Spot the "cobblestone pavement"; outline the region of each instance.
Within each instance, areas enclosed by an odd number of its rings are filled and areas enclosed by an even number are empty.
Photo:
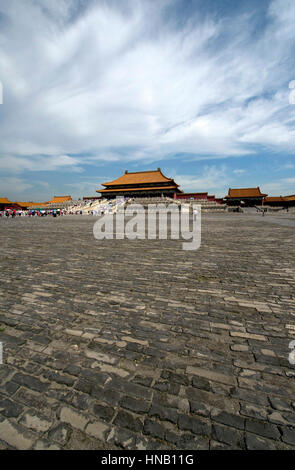
[[[202,219],[202,247],[196,251],[182,251],[180,241],[116,240],[95,241],[92,234],[94,218],[76,217],[0,220],[0,340],[3,344],[3,363],[0,368],[0,448],[37,449],[295,449],[295,366],[289,363],[289,342],[295,339],[295,306],[294,227],[262,222],[262,217],[239,214],[204,215]]]

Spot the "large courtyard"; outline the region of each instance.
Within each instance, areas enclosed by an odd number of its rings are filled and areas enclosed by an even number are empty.
[[[295,364],[290,363],[290,342],[295,339],[295,216],[291,215],[231,214],[202,215],[202,244],[198,251],[184,251],[179,240],[95,240],[92,231],[95,219],[89,216],[0,219],[0,340],[3,346],[3,363],[0,367],[0,449],[273,449],[295,449]]]

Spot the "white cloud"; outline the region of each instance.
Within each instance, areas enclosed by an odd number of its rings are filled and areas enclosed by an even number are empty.
[[[95,191],[100,187],[99,183],[87,180],[88,181],[82,181],[74,183],[66,183],[65,186],[68,187],[71,192],[72,197],[75,199],[81,198],[81,195],[86,197],[93,196],[99,196],[99,194]],[[106,180],[101,180],[104,181]]]
[[[287,163],[281,166],[283,167],[281,168],[286,169],[295,169],[295,164],[289,163]]]
[[[25,1],[11,0],[1,5],[0,9],[4,14],[4,23],[0,37],[0,78],[4,85],[4,104],[0,109],[0,167],[13,172],[37,169],[54,170],[59,168],[81,170],[81,165],[97,160],[114,161],[121,159],[145,161],[168,158],[175,153],[189,154],[199,158],[238,156],[254,152],[257,145],[272,150],[295,152],[295,108],[288,103],[290,73],[295,36],[294,31],[295,3],[288,0],[275,0],[271,3],[267,28],[253,39],[251,14],[220,20],[214,18],[204,20],[196,14],[182,28],[162,17],[164,10],[170,2],[127,1],[119,7],[117,2],[91,1],[88,8],[77,10],[82,3],[71,0]],[[66,155],[80,155],[85,152],[92,157],[71,157]]]
[[[34,186],[33,185],[26,182],[23,179],[15,177],[2,177],[1,175],[0,180],[1,195],[6,194],[10,194],[13,187],[13,193],[17,196],[22,193],[26,190],[31,188]]]
[[[231,180],[230,174],[226,167],[206,166],[200,174],[192,175],[183,175],[179,174],[174,176],[176,183],[180,185],[181,189],[187,192],[193,191],[194,192],[215,192],[217,196],[223,197],[227,194],[229,185]]]
[[[234,172],[232,173],[239,175],[246,173],[246,170],[242,169],[236,169],[232,171]]]
[[[83,170],[81,166],[79,166],[81,160],[66,155],[62,155],[49,157],[41,156],[24,157],[18,156],[0,156],[0,170],[13,173],[21,173],[25,170],[34,171],[47,171],[62,170],[67,169],[67,171],[82,172]]]
[[[280,196],[280,195],[284,196],[288,195],[295,194],[295,177],[290,177],[292,178],[283,178],[279,180],[264,184],[263,185],[263,192],[267,192],[269,196]]]

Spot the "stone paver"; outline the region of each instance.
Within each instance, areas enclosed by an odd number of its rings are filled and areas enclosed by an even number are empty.
[[[265,222],[259,215],[233,214],[205,214],[202,219],[202,245],[198,251],[183,251],[181,240],[94,240],[92,232],[94,217],[74,217],[0,220],[0,340],[3,344],[3,363],[0,368],[0,448],[12,449],[295,449],[295,366],[289,363],[289,343],[295,339],[295,248],[293,223],[283,224],[279,215]],[[288,214],[288,220],[293,221],[295,216]]]

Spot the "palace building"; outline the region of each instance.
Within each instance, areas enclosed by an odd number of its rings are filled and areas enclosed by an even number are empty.
[[[282,196],[279,196],[275,197],[266,197],[264,200],[264,205],[270,206],[273,207],[285,207],[286,205],[286,198]]]
[[[273,207],[281,207],[286,208],[290,207],[295,206],[295,195],[288,195],[290,196],[266,197],[264,201],[264,205],[270,206]]]
[[[72,200],[72,196],[54,196],[51,200],[43,203],[39,202],[22,202],[18,201],[14,202],[11,201],[6,198],[0,198],[0,210],[2,211],[6,209],[17,210],[28,210],[36,208],[40,208],[47,209],[51,208],[56,207],[56,208],[66,206],[64,205],[70,204]]]
[[[235,189],[229,188],[228,194],[225,198],[227,204],[233,206],[245,205],[246,206],[256,206],[256,205],[260,206],[263,204],[264,198],[268,195],[261,193],[259,186],[255,188],[243,188]]]
[[[175,193],[174,198],[180,200],[192,200],[201,202],[212,202],[220,204],[224,204],[223,198],[216,198],[215,195],[209,195],[208,192],[200,192],[194,193],[196,192],[192,193],[184,193],[176,194]]]
[[[1,211],[10,206],[13,204],[11,201],[4,197],[2,199],[0,196],[0,209]]]
[[[295,205],[295,195],[288,195],[290,196],[285,196],[285,199],[289,208],[291,206],[294,207]]]
[[[124,174],[118,178],[110,182],[102,183],[102,185],[106,188],[97,190],[102,196],[108,199],[114,198],[118,196],[127,197],[174,197],[174,194],[182,193],[175,181],[171,178],[166,177],[159,167],[157,170],[153,171],[129,172],[126,170]]]
[[[49,204],[57,204],[61,203],[70,202],[72,201],[72,197],[69,195],[67,196],[54,196],[51,200],[46,203]]]

